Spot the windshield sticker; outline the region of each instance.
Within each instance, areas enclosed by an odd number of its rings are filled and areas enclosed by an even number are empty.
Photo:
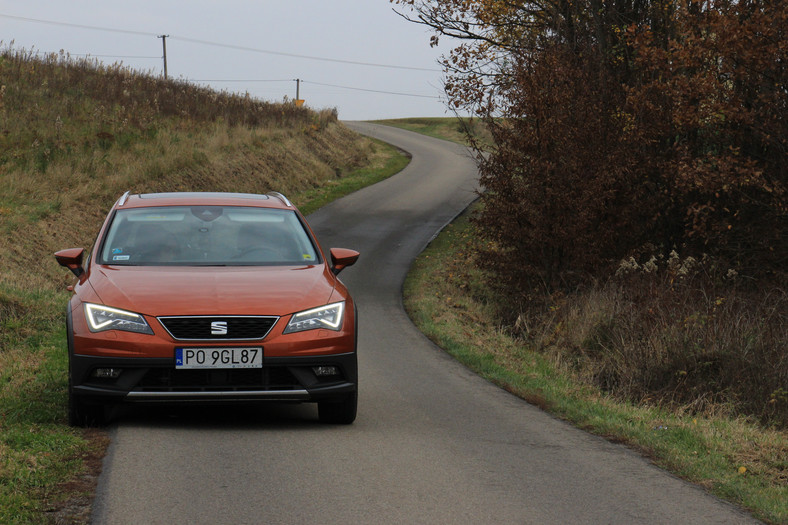
[[[115,255],[120,254],[124,251],[123,250],[122,248],[116,248],[112,249],[112,254]]]
[[[303,259],[306,260],[310,260],[310,261],[314,259],[314,257],[310,254],[303,254]]]
[[[130,259],[130,255],[117,255],[113,256],[113,261],[127,261]]]

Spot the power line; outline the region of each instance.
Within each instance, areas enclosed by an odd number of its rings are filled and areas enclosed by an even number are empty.
[[[343,89],[358,91],[377,93],[383,94],[405,96],[423,98],[439,99],[440,97],[433,95],[426,95],[407,93],[361,88],[350,86],[346,86],[323,83],[302,80],[302,82],[321,86]]]
[[[240,83],[264,83],[287,82],[293,82],[293,79],[188,79],[189,81],[194,82],[217,82]]]
[[[155,33],[154,33],[103,27],[55,21],[30,18],[4,14],[0,14],[0,17],[35,23],[77,28],[112,32],[146,36],[159,36]]]
[[[415,67],[357,61],[305,55],[254,48],[250,47],[227,44],[178,36],[172,36],[171,38],[187,42],[250,52],[295,58],[354,65],[383,68],[406,70],[426,71],[433,72],[440,72],[440,70],[432,68]]]
[[[305,55],[292,53],[267,50],[185,37],[165,35],[154,33],[63,22],[0,14],[0,18],[6,18],[28,22],[84,29],[162,38],[162,45],[166,46],[164,38],[180,40],[185,42],[250,52],[274,55],[294,58],[381,68],[435,72],[441,72],[437,69],[366,62]],[[440,99],[438,96],[380,90],[308,81],[302,81],[314,85],[356,91],[421,98]],[[190,82],[263,83],[286,82],[292,82],[292,79],[191,79]],[[83,55],[89,57],[159,59],[163,57],[138,56],[94,55],[87,54]]]
[[[440,69],[397,65],[339,59],[290,53],[229,44],[173,35],[167,38],[175,39],[186,42],[243,51],[302,59],[362,66],[369,67],[435,72],[440,72]],[[155,37],[160,38],[161,34],[96,26],[63,22],[0,14],[0,17],[28,22],[76,28]]]
[[[310,81],[301,79],[302,83],[334,88],[374,93],[403,96],[423,98],[439,99],[440,97],[432,95],[427,95],[380,90],[324,83]],[[185,79],[191,82],[239,83],[273,83],[294,82],[294,79],[229,79]]]
[[[138,56],[124,55],[106,55],[102,54],[80,53],[75,53],[67,52],[65,56],[78,57],[107,58],[139,59],[155,59],[159,60],[163,57],[159,56],[144,56],[136,55]],[[58,55],[61,53],[55,52],[35,51],[34,54],[38,56],[44,55],[44,56],[53,54]]]
[[[73,56],[91,57],[100,58],[111,58],[134,59],[154,59],[161,60],[162,56],[144,56],[114,55],[106,55],[86,54],[82,54],[68,53],[68,55]]]
[[[319,86],[330,87],[358,91],[384,94],[404,96],[414,97],[439,99],[440,97],[432,95],[427,95],[380,90],[324,83],[310,81],[301,79],[301,82]],[[191,82],[244,83],[271,83],[294,82],[294,79],[205,79],[186,79]]]

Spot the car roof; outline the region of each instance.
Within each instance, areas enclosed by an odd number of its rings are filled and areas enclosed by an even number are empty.
[[[117,202],[115,207],[125,209],[161,206],[246,206],[287,209],[295,209],[291,202],[282,194],[275,192],[270,192],[266,194],[236,193],[214,192],[181,192],[134,194],[127,192]]]

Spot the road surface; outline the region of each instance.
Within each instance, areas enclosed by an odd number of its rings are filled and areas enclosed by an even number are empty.
[[[584,433],[484,381],[451,359],[416,330],[401,307],[401,286],[409,265],[435,233],[475,198],[476,169],[462,147],[395,129],[352,122],[351,127],[394,144],[413,154],[413,161],[402,173],[323,208],[308,218],[324,247],[346,247],[362,252],[360,261],[341,275],[358,302],[360,317],[360,390],[358,419],[352,426],[324,426],[317,423],[314,405],[284,405],[251,410],[202,409],[124,413],[111,430],[112,441],[99,483],[92,522],[99,524],[298,524],[477,523],[533,524],[606,523],[750,523],[748,515],[657,468],[627,448]]]

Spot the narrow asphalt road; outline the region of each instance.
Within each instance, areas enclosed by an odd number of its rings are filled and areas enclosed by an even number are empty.
[[[748,515],[657,468],[627,448],[581,432],[475,376],[443,353],[417,331],[401,308],[401,286],[409,264],[435,233],[475,198],[476,170],[464,148],[392,128],[349,122],[353,128],[399,146],[414,155],[410,166],[397,176],[335,202],[308,217],[323,246],[353,248],[363,253],[359,263],[341,274],[358,303],[360,318],[360,391],[358,420],[352,426],[323,426],[316,422],[316,409],[310,405],[283,405],[251,410],[202,409],[123,413],[111,431],[112,443],[100,478],[93,518],[94,524],[128,524],[487,523],[545,524],[550,523],[749,523]]]

